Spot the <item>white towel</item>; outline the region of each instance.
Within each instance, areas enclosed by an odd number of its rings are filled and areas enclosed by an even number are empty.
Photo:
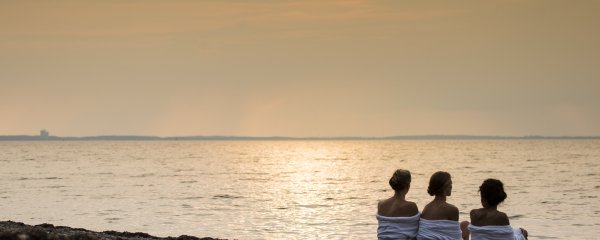
[[[402,240],[414,239],[416,237],[419,225],[420,213],[410,217],[390,217],[382,216],[376,213],[376,217],[378,221],[378,225],[377,234],[379,240],[395,239]]]
[[[476,226],[469,224],[468,229],[470,230],[471,238],[473,240],[523,240],[527,239],[525,238],[522,232],[519,228],[514,228],[509,225],[495,226]]]
[[[416,238],[419,240],[462,240],[462,232],[458,221],[446,220],[429,220],[421,218],[420,220],[418,233]]]

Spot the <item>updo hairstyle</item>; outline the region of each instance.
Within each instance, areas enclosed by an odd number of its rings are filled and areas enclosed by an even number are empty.
[[[409,185],[411,181],[411,175],[409,171],[403,169],[399,169],[394,172],[394,173],[392,177],[390,178],[389,183],[392,188],[396,191],[401,191],[407,188]]]
[[[441,194],[443,194],[446,187],[446,183],[451,180],[451,175],[447,172],[442,171],[438,171],[433,174],[430,179],[429,184],[427,191],[429,195],[434,196]]]
[[[480,195],[481,193],[481,198],[485,200],[488,205],[492,206],[496,206],[502,202],[507,198],[507,194],[505,192],[503,187],[503,183],[499,180],[495,179],[486,179],[482,184],[479,189]]]

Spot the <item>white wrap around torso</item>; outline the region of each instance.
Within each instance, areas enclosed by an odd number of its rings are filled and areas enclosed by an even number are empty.
[[[471,224],[467,227],[470,231],[471,239],[474,240],[524,240],[526,239],[520,229],[511,227],[510,225],[494,226],[476,226]]]
[[[421,218],[420,220],[418,233],[416,238],[419,240],[462,240],[462,233],[460,229],[460,225],[458,221],[446,220],[429,220]]]
[[[391,239],[404,240],[413,239],[416,237],[419,225],[420,214],[408,217],[390,217],[382,216],[376,213],[376,217],[378,221],[378,225],[377,234],[379,240],[386,240]]]

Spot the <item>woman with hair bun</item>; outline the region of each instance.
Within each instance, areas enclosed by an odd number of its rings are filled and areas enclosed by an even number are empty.
[[[453,205],[446,202],[446,198],[451,195],[452,189],[452,183],[451,176],[448,172],[438,171],[433,174],[430,179],[427,191],[429,195],[434,196],[434,199],[426,205],[421,214],[420,223],[417,238],[419,240],[459,240],[463,238],[458,220],[459,218],[459,209]]]
[[[378,223],[377,235],[379,240],[390,239],[397,239],[401,240],[408,239],[414,239],[417,234],[420,216],[417,205],[413,202],[408,201],[404,198],[410,189],[411,175],[408,170],[398,169],[389,180],[389,184],[394,191],[394,195],[391,197],[378,203],[378,210],[376,216]]]
[[[503,212],[497,210],[498,205],[508,197],[504,190],[503,184],[500,180],[494,179],[486,179],[479,188],[480,195],[483,208],[471,210],[470,215],[471,222],[468,226],[472,240],[479,240],[486,239],[490,240],[503,239],[513,239],[518,240],[527,239],[529,233],[524,229],[511,227],[509,221],[508,216]]]

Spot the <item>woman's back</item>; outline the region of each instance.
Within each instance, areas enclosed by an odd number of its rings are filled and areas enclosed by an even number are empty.
[[[506,225],[510,225],[508,217],[505,213],[495,210],[491,210],[484,208],[474,209],[470,212],[471,224],[478,226],[491,226]]]
[[[449,220],[458,221],[459,216],[459,212],[458,208],[453,205],[446,202],[433,201],[426,205],[421,214],[421,218],[429,220]]]
[[[377,212],[380,216],[393,217],[406,217],[413,216],[418,214],[418,209],[417,205],[413,202],[407,201],[393,197],[388,199],[380,201],[378,205],[378,212]]]

